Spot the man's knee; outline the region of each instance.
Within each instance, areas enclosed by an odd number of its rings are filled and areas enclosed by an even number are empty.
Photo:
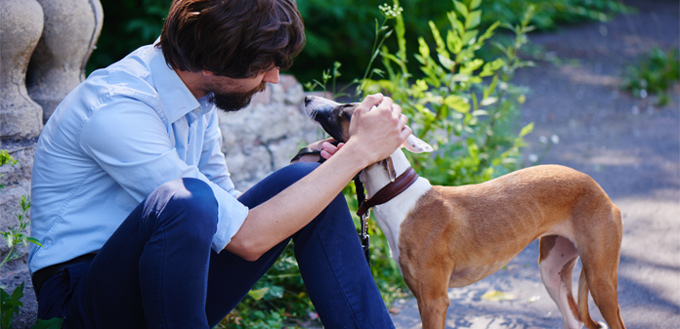
[[[152,195],[156,194],[160,196],[155,198],[163,203],[161,211],[166,218],[173,220],[181,220],[182,225],[191,226],[193,230],[201,227],[208,230],[207,234],[213,234],[216,229],[218,216],[218,204],[213,191],[207,183],[198,179],[190,178],[180,178],[166,183],[160,186]]]

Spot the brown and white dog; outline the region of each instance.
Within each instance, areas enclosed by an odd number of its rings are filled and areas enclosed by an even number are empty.
[[[417,299],[423,329],[444,328],[449,299],[447,293],[448,287],[463,287],[482,279],[502,268],[535,239],[540,238],[539,269],[544,285],[561,312],[565,328],[607,328],[604,324],[594,322],[590,317],[587,304],[589,291],[611,329],[625,329],[617,299],[617,273],[622,235],[622,224],[620,212],[600,186],[588,175],[566,167],[555,165],[543,165],[520,170],[481,184],[454,187],[432,186],[427,179],[418,176],[404,191],[385,203],[374,207],[375,218],[388,241],[393,256],[400,268],[405,281]],[[349,138],[348,127],[356,104],[341,104],[319,97],[308,97],[305,101],[308,113],[336,140],[345,141]],[[402,174],[413,169],[402,151],[398,149],[387,160],[372,165],[363,170],[360,177],[366,187],[368,200]],[[582,261],[577,303],[572,293],[572,271],[578,256]],[[432,151],[428,144],[412,136],[403,147],[415,152]]]

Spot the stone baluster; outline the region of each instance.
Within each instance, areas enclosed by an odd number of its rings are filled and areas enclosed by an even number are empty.
[[[103,13],[101,4],[99,0],[37,0],[42,6],[45,16],[43,33],[32,57],[28,71],[27,83],[30,96],[43,107],[43,119],[45,123],[62,99],[85,78],[85,66],[99,36],[103,20]]]
[[[43,27],[43,12],[39,3],[35,0],[0,0],[0,140],[16,140],[38,136],[42,128],[42,108],[29,97],[25,83],[27,68],[32,54],[40,38]]]

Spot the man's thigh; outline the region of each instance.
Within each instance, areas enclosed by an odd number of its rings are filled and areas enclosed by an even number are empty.
[[[183,314],[182,318],[205,322],[204,305],[205,299],[205,289],[190,284],[188,288],[172,284],[179,279],[194,283],[202,280],[205,288],[211,240],[216,227],[217,207],[214,195],[207,184],[195,179],[178,179],[163,185],[136,207],[107,241],[90,263],[73,269],[69,268],[46,282],[55,281],[45,287],[63,295],[62,300],[43,301],[39,307],[48,309],[61,308],[59,316],[65,317],[64,328],[94,327],[99,328],[145,327],[167,310],[196,308],[197,320]],[[201,301],[184,307],[168,304],[179,298]],[[49,292],[41,290],[39,299]],[[169,311],[173,315],[179,312]]]

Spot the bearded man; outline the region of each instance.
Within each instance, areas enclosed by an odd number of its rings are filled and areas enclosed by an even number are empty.
[[[95,71],[65,98],[46,124],[37,145],[32,184],[32,233],[43,245],[30,249],[29,264],[39,304],[39,318],[63,317],[63,328],[213,328],[243,297],[274,262],[291,239],[295,242],[295,254],[310,297],[326,328],[389,328],[393,325],[371,275],[341,190],[361,169],[390,155],[411,134],[400,108],[382,95],[367,96],[352,118],[351,139],[340,148],[323,141],[313,144],[321,156],[308,156],[276,172],[242,194],[234,188],[225,163],[216,110],[234,111],[245,107],[254,93],[279,80],[279,70],[288,68],[304,44],[304,28],[294,0],[174,0],[158,42],[138,49],[111,66]]]

